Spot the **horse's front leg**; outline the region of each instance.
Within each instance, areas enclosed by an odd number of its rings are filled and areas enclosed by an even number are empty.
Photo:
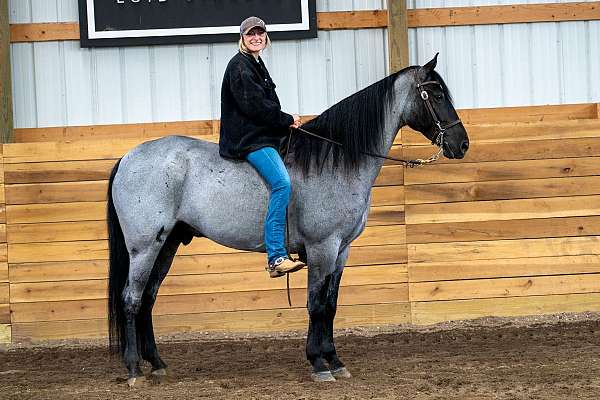
[[[334,343],[333,331],[334,329],[334,321],[336,313],[339,289],[343,271],[348,257],[349,247],[346,247],[340,252],[336,261],[336,267],[330,280],[327,295],[325,314],[325,334],[321,346],[322,353],[329,366],[330,371],[335,378],[349,378],[352,376],[338,357]]]
[[[335,263],[337,256],[337,248],[339,245],[334,244],[324,245],[307,247],[308,275],[308,296],[307,305],[309,316],[309,325],[306,348],[307,359],[311,363],[313,371],[312,376],[313,380],[318,381],[334,381],[335,379],[327,366],[323,351],[323,341],[327,334],[327,317],[326,319],[328,294],[335,267]]]

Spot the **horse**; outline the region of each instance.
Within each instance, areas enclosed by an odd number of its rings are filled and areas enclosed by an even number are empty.
[[[446,158],[463,159],[469,145],[467,133],[456,113],[448,88],[435,69],[438,54],[423,66],[412,66],[390,75],[341,101],[301,127],[330,140],[323,140],[299,133],[290,136],[287,145],[289,153],[285,159],[292,184],[292,195],[288,210],[288,251],[299,256],[308,266],[307,306],[309,321],[306,345],[306,356],[312,368],[311,376],[316,381],[328,381],[352,376],[338,356],[334,345],[333,328],[340,282],[351,244],[365,228],[371,200],[371,189],[384,163],[383,158],[370,155],[388,153],[400,128],[406,124],[440,146]],[[159,355],[153,331],[152,310],[160,286],[168,272],[180,243],[186,245],[195,237],[205,237],[230,248],[264,253],[263,225],[268,203],[268,187],[248,162],[220,158],[217,144],[193,138],[174,135],[143,143],[134,148],[117,161],[110,175],[108,188],[107,221],[109,236],[109,272],[108,293],[109,349],[120,355],[128,372],[128,383],[131,387],[142,374],[139,363],[144,359],[152,365],[151,375],[166,375],[166,365]]]

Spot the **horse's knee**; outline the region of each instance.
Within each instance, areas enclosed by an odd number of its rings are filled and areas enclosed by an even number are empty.
[[[141,307],[142,303],[142,298],[141,293],[137,294],[127,288],[123,291],[123,297],[122,297],[125,313],[130,314],[137,315]]]

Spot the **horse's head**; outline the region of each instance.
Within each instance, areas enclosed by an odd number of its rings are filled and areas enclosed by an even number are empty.
[[[424,66],[415,69],[413,87],[410,92],[405,110],[405,122],[413,129],[420,132],[432,142],[442,146],[444,157],[462,159],[469,147],[469,141],[467,133],[456,112],[446,85],[438,73],[434,70],[437,63],[437,55]]]

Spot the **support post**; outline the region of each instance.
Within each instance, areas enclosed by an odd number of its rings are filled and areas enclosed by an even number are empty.
[[[394,73],[409,65],[408,42],[408,32],[407,15],[406,0],[388,0],[388,37],[389,59],[389,65],[390,73]]]
[[[11,74],[10,51],[10,32],[9,17],[8,0],[0,0],[0,139],[2,143],[9,143],[13,141],[13,115],[12,92]]]

